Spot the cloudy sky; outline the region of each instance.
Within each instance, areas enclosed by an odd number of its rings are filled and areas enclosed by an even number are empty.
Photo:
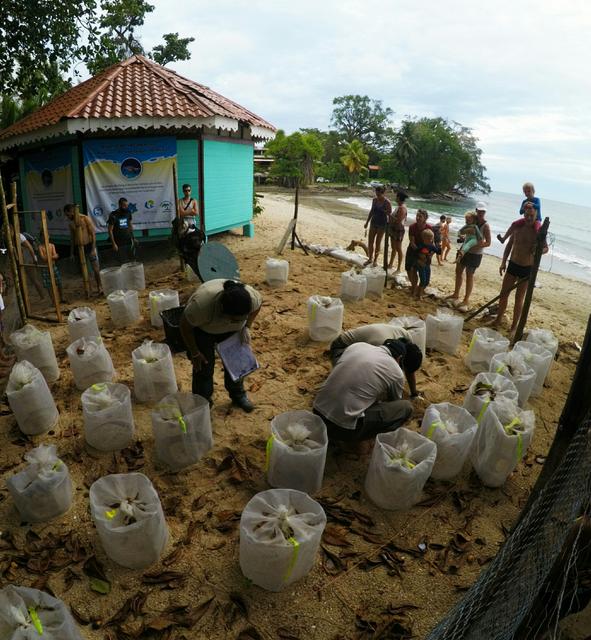
[[[541,197],[589,205],[591,198],[591,81],[589,43],[591,28],[591,3],[586,0],[497,0],[493,3],[458,0],[291,0],[174,0],[152,0],[157,7],[140,33],[147,49],[158,42],[160,34],[171,31],[194,36],[191,61],[169,65],[175,70],[222,93],[291,133],[301,127],[329,128],[333,97],[348,94],[368,95],[393,109],[396,120],[407,116],[442,116],[472,128],[479,139],[490,183],[494,190],[518,193],[524,180],[532,180]]]

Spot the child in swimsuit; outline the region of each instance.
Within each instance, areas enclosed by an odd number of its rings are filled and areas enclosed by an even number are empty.
[[[431,266],[431,259],[434,254],[441,255],[441,248],[434,244],[434,232],[430,229],[424,229],[421,233],[421,242],[417,247],[418,254],[416,260],[416,267],[419,278],[419,282],[415,291],[410,293],[419,299],[424,293],[426,287],[430,284]]]

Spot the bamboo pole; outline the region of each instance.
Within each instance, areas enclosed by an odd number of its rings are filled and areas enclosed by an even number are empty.
[[[15,253],[7,205],[2,180],[0,180],[0,200],[2,211],[2,217],[6,240],[7,253],[13,279],[17,304],[22,323],[26,323],[27,312],[22,295],[21,285],[19,277],[19,273],[15,257]]]
[[[59,293],[57,287],[54,270],[54,264],[50,249],[49,236],[47,225],[46,212],[45,210],[41,210],[41,224],[44,244],[46,255],[47,268],[49,272],[49,277],[51,290],[51,294],[53,298],[57,320],[60,324],[63,319],[61,312]]]
[[[291,250],[295,250],[296,230],[298,216],[299,200],[299,177],[296,183],[295,193],[294,210],[294,214],[293,218],[296,222],[293,227],[292,231],[291,246]]]
[[[544,247],[546,246],[547,231],[550,223],[550,218],[546,217],[542,226],[538,233],[534,256],[534,259],[529,279],[528,287],[526,293],[520,318],[514,335],[511,341],[511,347],[517,342],[521,340],[528,316],[540,262]]]
[[[26,315],[29,315],[31,310],[26,268],[24,262],[22,247],[20,240],[21,231],[20,228],[20,220],[18,216],[16,182],[11,183],[11,196],[13,200],[13,219],[14,237],[16,248],[16,254],[22,293]]]
[[[83,281],[86,298],[90,299],[90,286],[86,258],[82,241],[82,233],[79,206],[76,204],[74,208],[74,219],[75,231],[74,235],[76,244],[78,249],[78,253],[82,272]]]

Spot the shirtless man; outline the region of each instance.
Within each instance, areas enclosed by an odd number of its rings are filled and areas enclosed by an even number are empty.
[[[80,229],[80,242],[83,248],[85,257],[89,262],[93,271],[98,293],[102,295],[102,288],[100,278],[100,269],[96,245],[96,231],[94,225],[87,215],[78,214],[78,222]],[[64,207],[64,213],[69,222],[70,237],[71,257],[75,259],[74,247],[78,245],[78,239],[76,234],[75,213],[75,205],[67,203]]]
[[[521,280],[516,290],[511,333],[515,331],[521,315],[525,295],[528,285],[529,277],[533,263],[538,231],[536,225],[536,210],[533,203],[529,202],[525,205],[524,216],[525,224],[516,229],[505,249],[501,265],[499,269],[500,275],[504,275],[499,303],[498,314],[492,325],[494,327],[499,327],[507,306],[511,287],[516,283]],[[546,243],[543,249],[543,254],[549,250]],[[507,267],[507,259],[510,255],[509,262]]]

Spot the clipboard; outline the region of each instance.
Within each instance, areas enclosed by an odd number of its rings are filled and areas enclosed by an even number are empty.
[[[229,374],[234,383],[260,368],[259,364],[250,346],[241,342],[240,337],[240,332],[236,332],[226,339],[216,344],[216,350],[221,359],[225,369]]]

